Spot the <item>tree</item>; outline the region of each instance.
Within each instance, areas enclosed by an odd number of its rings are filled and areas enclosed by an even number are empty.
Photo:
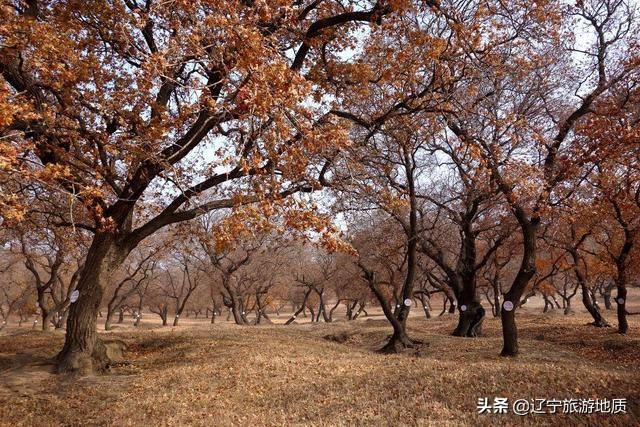
[[[318,188],[318,178],[309,167],[328,146],[334,151],[348,142],[340,124],[305,103],[315,79],[306,71],[323,55],[339,56],[352,40],[356,23],[367,25],[392,12],[390,6],[377,2],[339,2],[297,2],[289,6],[274,2],[243,2],[199,1],[174,3],[146,1],[45,2],[9,1],[0,12],[0,49],[1,160],[3,185],[16,185],[26,189],[33,182],[43,182],[46,190],[64,195],[70,205],[83,208],[91,220],[80,222],[66,213],[59,214],[58,225],[85,228],[94,234],[78,284],[79,300],[70,309],[65,344],[58,358],[60,372],[101,369],[91,361],[107,360],[101,355],[93,354],[98,338],[95,331],[98,307],[109,278],[141,241],[170,224],[188,220],[206,212],[256,202],[264,215],[283,205],[285,196]],[[3,220],[21,217],[23,191],[1,199]],[[219,239],[234,238],[229,229]],[[321,39],[323,48],[315,48]]]
[[[0,273],[2,276],[2,285],[0,288],[0,319],[2,322],[0,325],[0,331],[4,328],[13,314],[22,311],[33,303],[33,288],[29,286],[25,278],[24,271],[18,267],[21,265],[19,257],[13,254],[2,251],[4,256],[0,266]]]
[[[35,288],[38,306],[41,316],[43,330],[48,331],[52,323],[57,329],[63,327],[71,302],[70,296],[75,290],[80,276],[83,270],[82,260],[86,251],[83,234],[79,232],[65,237],[56,228],[39,228],[39,224],[29,224],[28,229],[25,222],[22,227],[14,229],[17,235],[16,249]]]
[[[491,172],[491,177],[518,222],[522,236],[522,258],[520,267],[505,297],[501,314],[504,344],[501,355],[514,357],[518,353],[515,311],[525,289],[536,272],[537,244],[541,223],[553,205],[570,194],[572,189],[561,184],[581,171],[581,166],[590,160],[593,152],[582,145],[582,139],[575,137],[575,127],[597,116],[592,107],[633,71],[635,64],[623,58],[634,56],[629,40],[633,32],[631,7],[623,1],[598,0],[578,3],[564,12],[545,4],[544,20],[539,19],[542,15],[535,8],[525,11],[521,26],[498,33],[498,40],[487,39],[478,46],[469,47],[478,60],[474,62],[475,75],[457,88],[459,95],[455,112],[445,115],[448,128],[465,145],[472,145]],[[559,25],[563,19],[575,20],[586,26],[593,36],[593,43],[586,49],[564,43],[568,38]],[[580,67],[574,67],[569,60],[571,53],[582,55],[584,61]],[[525,35],[531,42],[522,44],[518,40]],[[573,98],[567,98],[566,93],[576,94]]]

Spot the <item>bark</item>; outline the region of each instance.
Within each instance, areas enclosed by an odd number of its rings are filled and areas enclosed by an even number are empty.
[[[613,309],[611,301],[611,297],[613,286],[614,288],[614,283],[608,283],[610,284],[603,285],[603,293],[602,293],[606,310],[611,310]]]
[[[588,288],[585,283],[580,283],[582,294],[582,300],[583,304],[594,320],[591,324],[597,327],[606,327],[610,326],[607,321],[603,317],[595,299],[593,295]]]
[[[333,307],[329,310],[328,319],[329,322],[333,321],[333,315],[334,311],[338,308],[342,300],[338,299]]]
[[[107,314],[105,321],[104,328],[106,331],[110,331],[112,329],[112,325],[114,313],[112,311],[108,311]]]
[[[246,323],[245,319],[242,314],[242,310],[241,303],[240,299],[233,289],[229,284],[226,284],[225,288],[229,296],[223,294],[223,299],[228,308],[230,308],[230,313],[233,317],[234,321],[237,325],[245,325]]]
[[[581,287],[582,299],[583,304],[594,320],[592,324],[597,327],[602,327],[609,326],[605,319],[603,317],[593,295],[588,287],[586,278],[579,266],[582,261],[581,255],[578,251],[578,247],[584,239],[581,239],[577,245],[570,248],[573,264],[573,271],[579,286]],[[576,236],[575,231],[572,228],[572,236],[575,240]]]
[[[353,315],[353,319],[351,320],[355,320],[363,313],[365,313],[367,316],[365,308],[366,303],[362,301],[358,301],[359,307],[357,312]]]
[[[626,334],[628,331],[628,325],[626,308],[627,290],[625,285],[624,280],[619,280],[617,284],[617,292],[616,299],[617,305],[618,333],[621,334]]]
[[[494,297],[494,311],[493,313],[494,317],[500,317],[501,315],[501,305],[500,301],[501,287],[499,283],[495,283],[497,284],[492,284],[494,292],[493,299]]]
[[[501,319],[503,334],[503,348],[500,356],[509,357],[517,356],[519,348],[518,347],[517,330],[515,319],[515,307],[513,310],[509,311],[503,309],[501,312]]]
[[[383,353],[397,353],[402,351],[407,348],[411,348],[415,347],[415,343],[408,337],[406,330],[406,316],[402,317],[398,317],[392,310],[387,300],[377,287],[375,275],[373,271],[367,270],[364,266],[359,265],[363,272],[364,277],[372,291],[378,300],[385,315],[393,327],[393,333],[386,344],[379,351]],[[404,305],[400,308],[396,308],[397,313]]]
[[[535,266],[536,252],[536,244],[539,221],[536,219],[529,221],[522,218],[524,214],[518,211],[519,217],[519,221],[523,237],[523,257],[518,271],[510,289],[504,296],[505,303],[508,301],[513,304],[513,309],[509,311],[505,310],[503,304],[501,314],[501,319],[503,335],[503,348],[501,352],[501,356],[506,357],[512,357],[517,356],[518,351],[517,328],[515,318],[515,313],[517,309],[517,305],[527,285],[536,272]]]
[[[302,304],[294,313],[285,323],[285,325],[288,325],[292,323],[296,319],[298,315],[303,312],[306,306],[307,301],[313,289],[312,288],[308,288],[308,289],[305,293],[304,298]]]
[[[564,311],[564,315],[568,315],[573,313],[573,310],[571,304],[571,298],[567,298],[566,301],[566,303]]]
[[[96,330],[97,316],[107,280],[115,270],[123,261],[129,252],[117,246],[113,234],[97,233],[88,252],[84,268],[78,282],[79,299],[70,306],[64,345],[57,357],[59,373],[76,372],[82,374],[106,370],[109,366],[109,362],[102,344],[98,338]]]
[[[478,301],[473,301],[466,303],[462,303],[459,307],[460,314],[458,324],[452,334],[453,336],[466,337],[478,337],[482,332],[482,326],[485,316],[485,310]],[[466,310],[462,311],[460,307],[466,306]]]
[[[454,299],[449,299],[450,305],[448,311],[449,314],[454,314],[456,309],[456,303]]]

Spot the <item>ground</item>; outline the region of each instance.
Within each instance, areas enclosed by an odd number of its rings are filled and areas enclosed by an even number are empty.
[[[585,325],[589,319],[582,313],[567,316],[522,310],[519,314],[521,356],[512,360],[499,357],[501,342],[499,319],[487,318],[484,337],[474,339],[449,336],[456,322],[452,314],[427,320],[416,316],[409,320],[410,336],[424,343],[419,348],[397,356],[375,353],[391,331],[386,322],[376,315],[350,322],[239,327],[223,322],[211,326],[206,320],[182,319],[183,326],[160,328],[152,324],[136,330],[129,325],[101,335],[105,339],[120,339],[128,345],[123,358],[109,374],[76,379],[54,375],[50,359],[63,342],[63,333],[10,328],[0,333],[0,425],[440,425],[640,425],[640,323],[637,315],[631,318],[631,333],[620,337],[613,328],[600,329]],[[518,399],[627,398],[627,415],[546,415],[478,414],[477,400],[484,397]]]

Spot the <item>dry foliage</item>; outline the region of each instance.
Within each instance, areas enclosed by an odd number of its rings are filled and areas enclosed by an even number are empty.
[[[555,315],[542,316],[523,312],[521,319],[521,356],[516,359],[500,358],[494,350],[501,345],[499,320],[487,318],[484,339],[468,339],[449,336],[455,319],[447,316],[427,321],[411,318],[409,327],[411,334],[425,343],[419,349],[397,355],[383,355],[372,351],[383,344],[390,330],[383,320],[370,319],[321,325],[303,324],[287,327],[276,325],[245,329],[227,324],[186,326],[168,331],[154,330],[107,332],[102,337],[122,339],[128,346],[124,361],[116,365],[110,375],[85,377],[75,381],[47,372],[52,366],[44,364],[64,338],[59,333],[9,332],[0,337],[0,419],[4,425],[433,425],[635,425],[640,419],[640,374],[636,371],[640,357],[640,335],[636,324],[625,338],[608,329],[597,329],[583,325],[590,319],[584,314],[568,317],[560,327]],[[478,397],[508,397],[512,398],[627,398],[627,415],[542,415],[517,418],[513,415],[477,414],[476,404]],[[329,335],[341,337],[342,344],[325,338]]]

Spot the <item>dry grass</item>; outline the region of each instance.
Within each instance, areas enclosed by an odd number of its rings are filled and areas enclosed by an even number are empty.
[[[475,340],[448,336],[455,322],[453,316],[427,320],[411,319],[411,336],[426,342],[420,349],[399,355],[384,355],[373,352],[391,331],[380,319],[313,325],[243,327],[201,324],[180,327],[137,331],[123,330],[105,335],[124,340],[128,346],[126,363],[118,364],[111,374],[74,380],[53,375],[46,363],[63,341],[61,333],[13,332],[0,336],[0,425],[417,425],[638,425],[640,421],[640,339],[638,318],[631,319],[631,334],[625,337],[616,335],[613,328],[597,329],[586,325],[586,316],[545,316],[523,313],[519,316],[521,356],[511,360],[498,357],[501,344],[499,323],[495,318],[485,321],[486,336]],[[514,398],[627,398],[628,415],[537,415],[518,418],[512,415],[477,414],[476,399],[496,396]]]

